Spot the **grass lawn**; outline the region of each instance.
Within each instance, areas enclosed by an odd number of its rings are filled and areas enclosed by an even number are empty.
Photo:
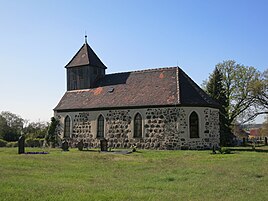
[[[212,155],[210,151],[158,151],[140,150],[135,153],[125,155],[87,151],[79,151],[73,148],[68,152],[63,152],[58,149],[48,149],[46,150],[26,148],[26,151],[49,151],[48,155],[17,155],[17,148],[0,148],[0,201],[15,201],[19,200],[23,201],[32,200],[38,201],[45,200],[50,201],[109,200],[118,200],[122,201],[133,200],[171,201],[184,200],[253,200],[268,201],[268,147],[261,147],[267,151],[259,152],[247,150],[242,150],[234,151],[234,154],[220,154]]]

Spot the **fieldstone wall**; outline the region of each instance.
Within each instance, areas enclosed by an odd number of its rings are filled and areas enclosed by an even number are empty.
[[[90,114],[89,112],[86,112],[82,113],[78,113],[74,115],[73,123],[72,127],[71,144],[72,147],[76,147],[79,142],[82,141],[83,141],[84,147],[92,147],[97,146],[97,142],[98,143],[93,136],[92,131],[91,122],[89,118]]]
[[[201,128],[199,134],[199,138],[190,138],[188,142],[188,148],[191,149],[210,149],[213,145],[218,146],[220,142],[219,139],[219,114],[218,110],[212,109],[208,109],[208,108],[203,110],[203,116],[199,115],[203,118],[199,118],[200,123],[201,121],[201,126],[203,127],[203,131]]]
[[[129,139],[131,138],[131,121],[132,119],[130,115],[130,110],[110,110],[107,114],[105,118],[106,118],[106,135],[105,137],[108,141],[108,147],[115,148],[127,148],[131,146]]]
[[[181,149],[181,142],[185,140],[181,134],[185,133],[185,128],[186,130],[187,125],[185,117],[185,111],[180,108],[156,108],[154,109],[147,109],[146,113],[145,122],[145,137],[144,148],[149,149],[149,148],[154,149]]]
[[[134,110],[135,109],[123,110],[115,110],[82,112],[76,112],[61,114],[57,114],[61,119],[61,125],[59,131],[61,137],[63,136],[64,118],[68,115],[70,116],[72,121],[71,126],[71,135],[69,139],[70,146],[75,147],[82,140],[85,146],[95,148],[100,146],[100,139],[96,139],[97,119],[101,113],[105,119],[105,137],[108,141],[108,147],[115,148],[129,148],[130,146],[135,144],[138,148],[145,149],[159,149],[163,150],[190,149],[207,149],[219,144],[219,115],[217,109],[207,108],[193,108],[173,107],[171,108],[153,108]],[[199,138],[189,138],[189,117],[192,111],[197,111],[199,118]],[[143,134],[142,138],[133,138],[133,130],[134,126],[133,119],[138,112],[142,115],[143,123]]]

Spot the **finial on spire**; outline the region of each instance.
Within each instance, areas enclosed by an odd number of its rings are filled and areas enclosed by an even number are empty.
[[[85,33],[85,44],[87,44],[87,35]]]

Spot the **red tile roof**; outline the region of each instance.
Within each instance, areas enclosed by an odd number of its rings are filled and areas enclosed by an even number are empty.
[[[136,107],[159,106],[173,106],[177,105],[190,106],[202,106],[219,107],[218,103],[213,100],[178,67],[171,67],[169,68],[163,68],[139,71],[120,73],[106,75],[96,83],[96,87],[91,89],[68,91],[66,92],[54,110],[56,111],[73,110],[77,110],[113,108]]]

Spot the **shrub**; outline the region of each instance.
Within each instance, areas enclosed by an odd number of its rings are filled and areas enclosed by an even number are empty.
[[[8,142],[6,146],[9,147],[18,147],[18,142]]]
[[[7,141],[0,139],[0,147],[5,147],[7,145]]]
[[[44,139],[40,138],[29,138],[25,140],[25,146],[30,147],[41,147],[43,145]]]
[[[223,154],[231,154],[231,150],[229,148],[221,147],[219,150],[220,153]]]

